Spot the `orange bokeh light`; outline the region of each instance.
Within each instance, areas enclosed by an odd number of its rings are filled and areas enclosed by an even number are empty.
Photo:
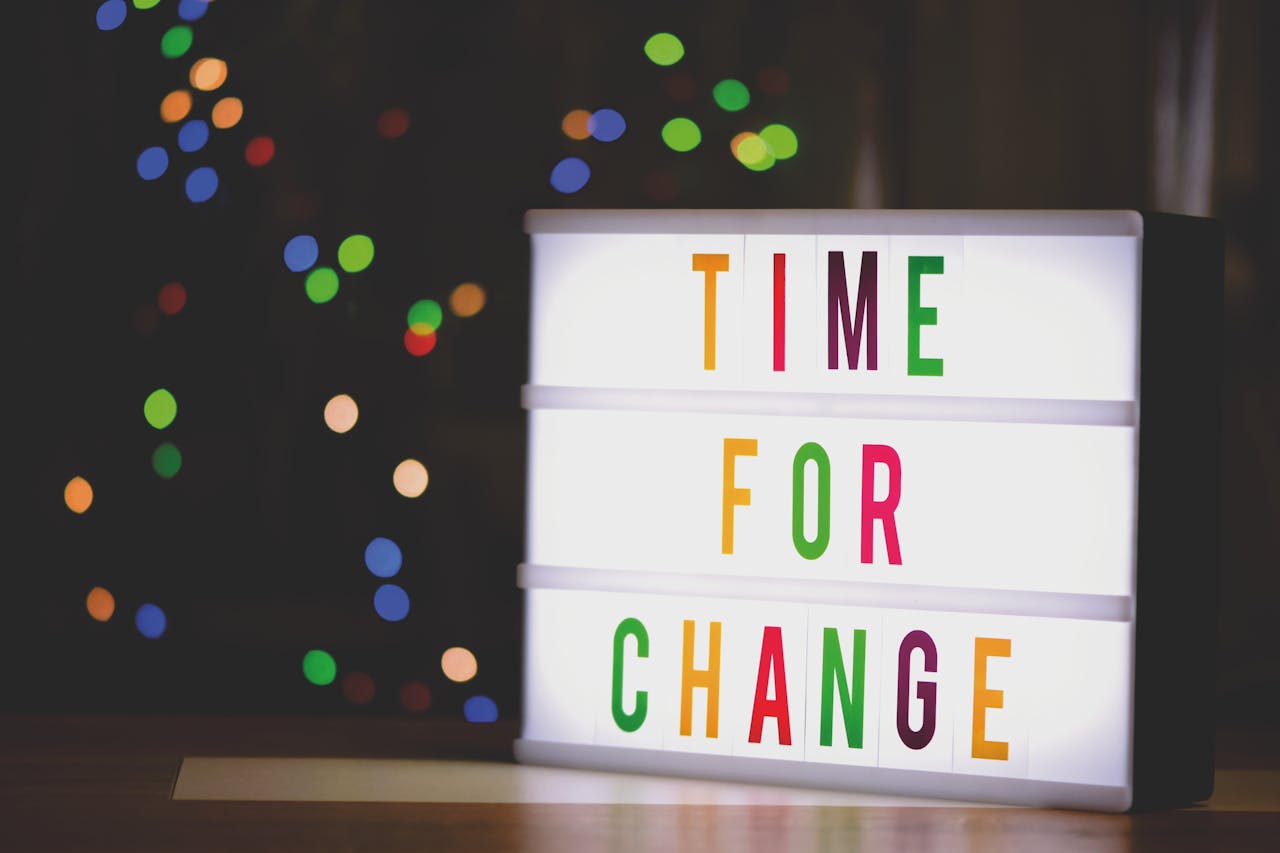
[[[94,498],[93,489],[86,479],[80,476],[76,476],[68,482],[64,490],[64,499],[67,506],[71,511],[81,515],[91,506]]]
[[[447,678],[455,682],[467,682],[477,674],[477,662],[473,653],[464,647],[452,647],[443,653],[441,661],[442,670]]]
[[[224,97],[215,104],[211,112],[211,119],[214,126],[220,129],[226,129],[235,126],[243,116],[243,103],[238,97]]]
[[[211,91],[215,90],[225,83],[228,73],[227,65],[223,60],[209,57],[197,60],[191,67],[189,77],[192,87],[202,91]]]
[[[465,282],[455,287],[449,298],[450,309],[456,316],[464,318],[474,316],[482,310],[486,302],[486,294],[483,287],[473,282]]]
[[[562,130],[566,136],[576,140],[585,140],[591,135],[587,125],[591,116],[591,112],[583,109],[575,109],[566,114],[562,121]]]
[[[171,124],[183,120],[191,111],[193,100],[191,93],[183,88],[172,92],[165,96],[160,105],[160,114],[163,121]]]
[[[115,599],[109,591],[101,587],[94,587],[88,594],[86,598],[86,607],[89,614],[95,621],[106,622],[111,618],[115,609]]]

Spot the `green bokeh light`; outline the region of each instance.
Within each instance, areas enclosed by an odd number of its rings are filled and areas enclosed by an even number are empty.
[[[443,315],[441,307],[434,299],[424,299],[416,302],[409,309],[407,316],[408,325],[414,332],[420,335],[428,334],[437,330],[441,324]]]
[[[164,57],[172,59],[182,57],[192,47],[193,35],[191,28],[185,25],[175,25],[167,30],[161,38],[161,52]]]
[[[144,416],[148,423],[155,429],[163,429],[170,425],[176,417],[177,411],[177,404],[173,394],[164,388],[159,388],[150,393],[144,403]]]
[[[336,676],[336,662],[330,654],[322,650],[313,649],[307,652],[304,656],[302,664],[303,674],[309,682],[318,686],[325,686],[332,683]]]
[[[712,94],[717,105],[728,112],[736,112],[745,108],[750,103],[750,97],[748,89],[742,82],[735,79],[723,79],[713,87]]]
[[[374,254],[374,247],[373,242],[367,235],[356,234],[350,236],[343,240],[338,249],[338,261],[343,270],[349,273],[357,273],[367,268],[372,261]]]
[[[314,304],[322,304],[332,300],[339,290],[339,280],[335,271],[328,267],[316,267],[307,276],[305,280],[305,290],[308,297]]]
[[[136,9],[145,10],[155,7],[161,0],[133,0],[133,5]]]
[[[651,61],[660,66],[670,66],[679,61],[684,55],[684,48],[682,42],[673,34],[662,32],[649,37],[644,46],[644,52]]]
[[[670,120],[663,127],[661,133],[664,142],[672,149],[679,152],[686,152],[694,149],[700,144],[702,136],[698,125],[690,119],[683,117],[678,117]]]
[[[763,171],[774,166],[775,158],[771,153],[765,141],[761,136],[753,134],[739,142],[736,154],[738,160],[748,168],[754,171]]]
[[[151,459],[152,466],[157,475],[164,479],[172,479],[180,470],[182,463],[182,455],[178,448],[170,442],[163,442],[153,452]]]
[[[791,128],[783,124],[770,124],[760,131],[759,135],[768,147],[769,151],[776,159],[783,160],[788,159],[796,154],[798,149],[798,141],[795,133]]]

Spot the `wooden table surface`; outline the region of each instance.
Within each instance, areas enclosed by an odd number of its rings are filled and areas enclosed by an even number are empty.
[[[453,759],[510,765],[515,724],[471,725],[461,721],[405,717],[345,717],[0,715],[0,851],[79,851],[438,850],[803,850],[1122,851],[1280,850],[1280,734],[1276,730],[1220,732],[1217,766],[1235,781],[1232,795],[1198,808],[1142,814],[1114,815],[1016,808],[939,806],[706,805],[522,802],[306,802],[182,801],[171,797],[183,758],[198,756]]]

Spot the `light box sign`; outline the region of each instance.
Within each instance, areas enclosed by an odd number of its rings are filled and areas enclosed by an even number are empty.
[[[1212,789],[1213,612],[1217,545],[1222,236],[1213,220],[1118,211],[601,211],[529,211],[532,259],[527,502],[523,729],[516,756],[526,762],[1111,811],[1196,801]]]

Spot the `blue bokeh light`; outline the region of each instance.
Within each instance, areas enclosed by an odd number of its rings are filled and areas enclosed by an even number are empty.
[[[301,234],[289,239],[284,248],[284,261],[287,268],[294,272],[303,272],[311,268],[318,259],[318,243],[312,235]]]
[[[376,537],[368,543],[365,552],[365,563],[370,572],[376,576],[388,579],[398,573],[402,565],[402,553],[398,545],[393,541],[384,537]]]
[[[490,697],[483,695],[469,697],[464,704],[464,717],[468,722],[477,723],[488,723],[495,722],[498,718],[498,710],[496,704]]]
[[[209,0],[180,0],[178,7],[178,16],[185,21],[194,21],[198,20],[204,16],[208,10]]]
[[[136,167],[139,176],[144,180],[155,180],[164,174],[169,164],[169,157],[164,148],[159,146],[153,146],[144,150],[137,158]]]
[[[591,171],[587,163],[578,157],[567,157],[560,161],[553,169],[550,176],[550,184],[559,192],[569,194],[576,192],[586,185],[590,177]]]
[[[392,584],[382,584],[374,593],[374,608],[378,615],[386,621],[395,622],[403,620],[408,614],[410,607],[410,600],[406,591],[398,585]]]
[[[619,138],[624,132],[626,128],[626,123],[622,115],[613,109],[605,108],[595,111],[589,118],[587,124],[588,131],[592,137],[599,141],[610,142]]]
[[[157,639],[165,633],[167,626],[167,619],[162,609],[153,603],[145,603],[138,608],[135,618],[135,623],[138,630],[143,636],[149,639]]]
[[[125,0],[107,0],[98,7],[96,14],[96,24],[101,31],[109,31],[118,28],[125,20],[127,13],[127,5]]]
[[[200,119],[194,119],[183,124],[178,133],[178,147],[185,152],[195,152],[204,147],[209,138],[209,129],[207,123]]]
[[[194,203],[200,203],[206,201],[216,193],[218,186],[218,177],[216,171],[210,166],[196,168],[188,175],[185,186],[187,197]]]

